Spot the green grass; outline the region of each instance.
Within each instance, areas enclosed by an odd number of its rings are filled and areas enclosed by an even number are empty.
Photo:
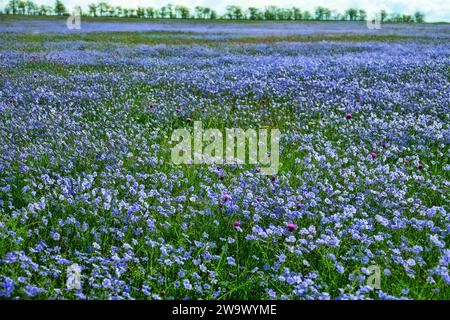
[[[142,45],[181,45],[185,46],[196,45],[210,46],[214,47],[226,44],[231,45],[258,44],[271,44],[285,42],[299,42],[303,43],[324,42],[387,42],[410,41],[426,41],[430,39],[423,36],[376,35],[340,34],[333,35],[321,34],[317,34],[306,36],[274,36],[230,38],[225,40],[219,39],[207,39],[195,38],[195,36],[200,35],[193,32],[116,32],[114,33],[93,33],[71,34],[24,34],[6,33],[0,34],[0,39],[4,39],[5,43],[13,44],[28,43],[27,47],[18,49],[34,52],[45,51],[45,44],[52,43],[78,41],[82,41],[86,42],[85,49],[107,49],[112,45],[125,45],[129,46]]]

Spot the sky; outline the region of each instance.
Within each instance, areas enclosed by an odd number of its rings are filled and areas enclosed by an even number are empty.
[[[313,13],[315,7],[320,6],[324,6],[342,12],[347,8],[354,7],[364,9],[368,12],[369,17],[383,8],[389,12],[407,13],[411,14],[418,10],[424,12],[426,16],[426,21],[431,22],[443,21],[450,22],[450,0],[317,0],[313,1],[307,0],[110,0],[105,2],[107,2],[113,5],[119,5],[123,7],[134,7],[141,6],[158,8],[168,3],[183,5],[193,8],[198,5],[210,7],[220,13],[224,13],[224,8],[228,5],[238,5],[244,8],[252,6],[260,8],[270,5],[276,5],[279,7],[289,7],[296,6],[303,10],[308,10]],[[94,2],[98,2],[98,0],[62,0],[66,5],[70,9],[77,5],[87,8],[87,5]],[[53,4],[55,0],[34,0],[35,3],[42,4]],[[0,8],[3,8],[9,0],[0,0]]]

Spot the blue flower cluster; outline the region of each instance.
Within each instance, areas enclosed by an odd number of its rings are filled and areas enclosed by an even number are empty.
[[[425,37],[434,31],[449,36],[449,27],[427,26],[419,39],[387,42],[294,42],[159,44],[154,45],[83,41],[49,33],[46,43],[36,43],[26,26],[0,26],[6,32],[0,32],[0,298],[17,299],[351,299],[450,298],[450,160],[450,102],[449,93],[450,43],[444,38]],[[186,119],[201,120],[209,128],[277,128],[281,131],[280,170],[276,176],[263,176],[255,166],[173,165],[170,160],[171,134],[177,128],[194,128]],[[79,265],[80,288],[66,287],[69,266]],[[260,34],[282,32],[279,23],[251,26]],[[237,24],[232,32],[219,35],[225,39],[247,35],[250,31]],[[190,26],[203,41],[212,35],[207,26]],[[318,32],[335,24],[307,25],[307,32]],[[391,32],[411,34],[411,26],[391,26]],[[339,25],[338,32],[351,31],[351,24]]]

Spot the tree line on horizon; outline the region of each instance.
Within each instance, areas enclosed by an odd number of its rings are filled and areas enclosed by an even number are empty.
[[[89,4],[86,10],[77,5],[71,13],[83,16],[102,17],[121,17],[151,19],[212,19],[247,20],[303,20],[364,21],[368,18],[367,13],[364,9],[350,8],[341,13],[335,10],[320,6],[316,7],[314,12],[304,11],[297,7],[287,8],[282,8],[275,6],[268,6],[264,8],[248,7],[246,10],[239,6],[233,5],[227,6],[223,15],[218,15],[216,11],[210,8],[202,6],[197,6],[193,9],[186,6],[180,5],[167,4],[159,8],[147,7],[127,8],[119,6],[114,6],[105,1],[99,1],[101,2]],[[39,5],[30,0],[10,0],[8,4],[4,9],[4,14],[17,15],[37,15],[46,16],[51,15],[62,16],[69,15],[69,11],[61,0],[56,0],[54,6],[43,5]],[[422,12],[418,11],[413,14],[409,14],[389,13],[385,10],[381,10],[374,18],[382,22],[397,22],[410,23],[412,22],[421,23],[425,22],[425,16]]]

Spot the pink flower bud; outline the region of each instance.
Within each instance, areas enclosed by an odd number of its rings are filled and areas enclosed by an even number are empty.
[[[231,196],[227,194],[224,194],[222,197],[222,201],[225,202],[229,200],[231,200]]]

